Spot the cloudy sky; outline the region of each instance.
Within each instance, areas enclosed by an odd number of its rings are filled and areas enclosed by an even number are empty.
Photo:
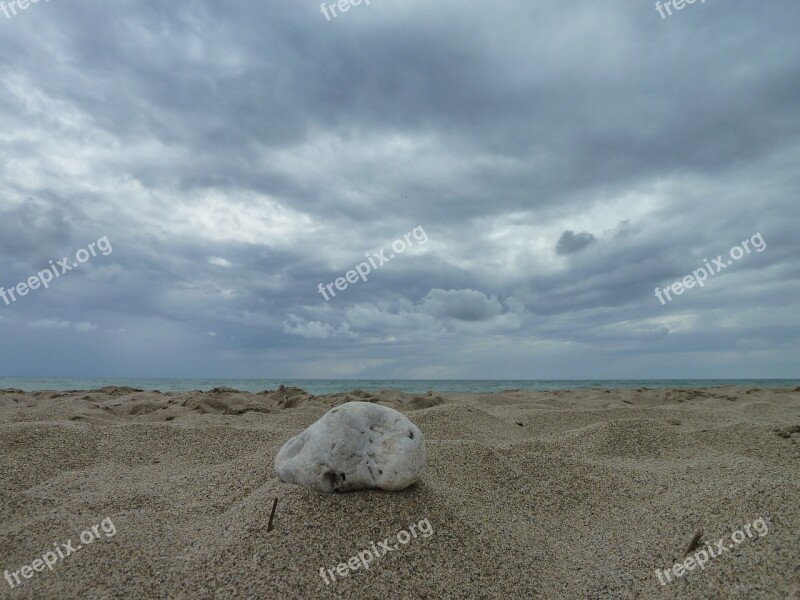
[[[41,271],[106,236],[111,248],[8,304],[0,300],[0,376],[419,378],[637,378],[798,377],[800,326],[800,207],[800,5],[796,0],[696,2],[662,19],[650,0],[615,2],[373,0],[327,20],[318,0],[152,1],[51,0],[0,18],[0,284],[8,291]],[[758,233],[765,243],[690,290],[662,304],[653,292],[683,278]],[[388,261],[342,291],[334,282],[383,250]]]

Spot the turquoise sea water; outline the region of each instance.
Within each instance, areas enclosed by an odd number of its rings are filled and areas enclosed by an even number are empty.
[[[395,389],[410,393],[439,392],[497,392],[509,389],[540,390],[600,388],[604,389],[627,388],[691,388],[730,385],[754,387],[800,387],[800,379],[684,379],[662,380],[382,380],[270,379],[136,379],[114,378],[34,378],[0,377],[0,389],[17,388],[25,391],[44,390],[87,390],[110,386],[126,386],[146,390],[175,391],[206,390],[223,386],[254,392],[277,388],[282,384],[288,387],[299,387],[315,395],[350,391],[356,389],[366,390]]]

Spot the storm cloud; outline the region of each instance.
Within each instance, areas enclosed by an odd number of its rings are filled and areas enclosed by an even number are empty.
[[[565,255],[573,254],[583,249],[595,241],[595,237],[591,234],[587,232],[582,232],[577,234],[567,229],[559,238],[556,244],[555,249],[556,254]]]
[[[317,2],[266,1],[166,3],[147,0],[34,3],[11,19],[0,14],[0,253],[0,285],[7,290],[105,235],[115,248],[7,305],[0,299],[0,375],[56,376],[466,378],[797,377],[800,302],[798,221],[800,178],[800,4],[779,0],[767,6],[741,1],[697,3],[663,20],[650,2],[561,4],[499,0],[493,4],[376,0],[327,21]],[[768,246],[664,306],[653,294],[759,232]],[[418,225],[430,236],[326,302],[317,290],[392,244]]]

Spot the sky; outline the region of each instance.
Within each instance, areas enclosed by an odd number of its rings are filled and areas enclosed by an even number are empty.
[[[0,300],[0,376],[117,377],[486,379],[791,378],[800,376],[800,235],[800,3],[708,0],[661,12],[648,0],[623,2],[502,0],[486,3],[374,0],[340,11],[308,0],[162,1],[44,0],[0,15],[0,282],[9,300]]]

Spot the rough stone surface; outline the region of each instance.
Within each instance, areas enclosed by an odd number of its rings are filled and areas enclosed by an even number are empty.
[[[343,492],[366,488],[376,488],[395,491],[408,487],[419,479],[426,465],[426,448],[422,433],[407,417],[395,410],[381,405],[363,402],[349,402],[332,409],[305,430],[285,443],[275,459],[275,468],[282,481],[298,484],[324,493]]]

